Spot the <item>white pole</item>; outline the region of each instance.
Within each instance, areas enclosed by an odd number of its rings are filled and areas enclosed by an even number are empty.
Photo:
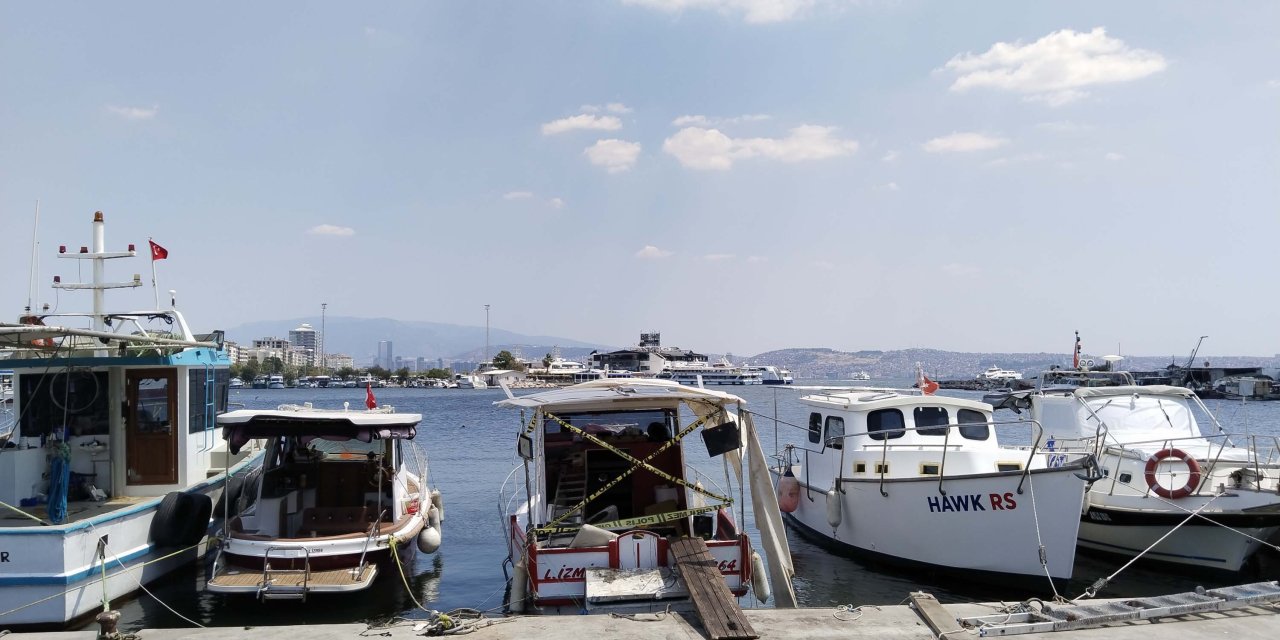
[[[152,282],[155,308],[158,310],[160,309],[158,297],[158,288],[156,274],[156,263],[154,250],[152,247],[152,238],[149,237],[148,249],[151,259]]]
[[[37,271],[38,267],[38,233],[40,202],[38,199],[36,204],[32,238],[32,246],[31,261],[29,273],[29,294],[26,309],[27,315],[31,314],[33,304],[34,292],[38,275]]]

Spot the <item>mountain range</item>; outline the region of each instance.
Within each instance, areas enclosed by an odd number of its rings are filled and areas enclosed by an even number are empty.
[[[855,372],[865,371],[876,378],[911,378],[918,364],[936,378],[970,378],[992,366],[1019,371],[1029,378],[1054,365],[1070,366],[1071,353],[1003,353],[957,352],[932,349],[872,350],[848,352],[825,348],[792,348],[766,352],[745,358],[734,356],[733,361],[775,365],[789,368],[797,378],[845,378]],[[476,362],[485,358],[486,328],[421,321],[406,321],[383,318],[338,317],[326,317],[323,326],[328,335],[326,352],[353,355],[358,367],[373,364],[380,340],[391,340],[395,356]],[[584,361],[592,351],[616,350],[619,346],[590,343],[563,337],[528,335],[492,327],[488,332],[488,352],[490,356],[504,349],[528,360],[537,360],[554,351],[571,360]],[[320,331],[320,317],[299,318],[248,323],[226,330],[227,338],[246,345],[265,337],[287,338],[290,331],[305,323]],[[1247,356],[1198,356],[1195,365],[1238,366],[1280,367],[1280,358]],[[1186,364],[1186,357],[1160,356],[1126,356],[1122,367],[1131,370],[1154,370],[1172,363]],[[721,355],[701,351],[715,362]],[[697,345],[677,345],[697,351]]]

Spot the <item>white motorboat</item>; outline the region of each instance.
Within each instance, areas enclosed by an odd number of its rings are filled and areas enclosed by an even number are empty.
[[[1015,380],[1021,380],[1023,377],[1022,373],[1018,371],[1003,369],[994,365],[977,375],[975,379],[998,383],[1008,383]]]
[[[481,375],[473,374],[463,374],[459,373],[454,375],[454,388],[465,389],[485,389],[489,386]]]
[[[92,244],[77,253],[62,253],[62,258],[90,260],[93,277],[90,283],[54,283],[57,288],[94,292],[91,313],[25,314],[18,324],[0,324],[0,345],[6,368],[13,369],[17,423],[13,437],[19,448],[0,448],[0,599],[0,627],[67,624],[101,610],[104,599],[114,600],[204,555],[214,501],[220,497],[230,475],[240,473],[252,462],[248,449],[229,456],[220,441],[215,415],[227,409],[230,364],[219,333],[195,336],[177,308],[110,312],[105,307],[105,290],[141,285],[139,278],[115,284],[104,280],[107,259],[134,257],[136,250],[110,252],[105,249],[105,223],[101,212],[95,214]]]
[[[1280,497],[1277,493],[1280,467],[1271,455],[1259,456],[1258,436],[1227,434],[1193,392],[1183,387],[1154,385],[1146,386],[1061,387],[1016,393],[1012,400],[1030,408],[1030,416],[1044,430],[1046,446],[1065,459],[1094,455],[1106,477],[1094,484],[1086,499],[1087,507],[1080,528],[1079,543],[1082,547],[1132,557],[1142,553],[1145,559],[1235,572],[1243,569],[1263,546],[1280,543]],[[1203,433],[1196,414],[1207,417],[1213,423],[1212,434]],[[1262,444],[1274,451],[1274,437],[1267,436]]]
[[[517,450],[524,462],[509,475],[499,497],[513,570],[507,604],[512,612],[566,613],[655,610],[688,605],[687,587],[676,571],[673,545],[704,543],[728,590],[740,598],[751,588],[760,600],[767,599],[770,582],[781,606],[794,606],[790,557],[763,455],[750,416],[739,410],[744,401],[734,395],[652,379],[607,379],[500,401],[499,405],[530,412],[528,424],[521,424]],[[762,547],[769,562],[768,576],[743,527],[753,521],[760,530]],[[742,481],[744,456],[752,494],[754,519],[746,520]],[[687,436],[701,428],[708,456],[693,456],[697,448],[684,446]],[[738,485],[722,488],[703,471],[721,467]]]
[[[761,383],[767,385],[777,385],[792,384],[794,381],[789,370],[771,365],[747,365],[743,368],[749,372],[757,373],[760,375]]]
[[[279,374],[272,374],[268,376],[267,387],[269,389],[282,389],[286,388],[284,376]]]
[[[686,385],[754,385],[763,384],[762,372],[752,367],[737,366],[723,360],[717,363],[674,361],[667,363],[663,370],[655,376],[659,379],[671,380]]]
[[[853,381],[868,381],[872,379],[869,373],[865,371],[856,371],[849,374],[849,379]]]
[[[238,377],[231,377],[229,384],[229,389],[242,389],[245,385],[244,381]]]
[[[226,525],[207,590],[215,593],[255,595],[261,599],[305,599],[311,594],[352,592],[370,588],[381,566],[402,561],[417,548],[429,553],[440,547],[443,509],[439,493],[426,486],[426,465],[406,443],[414,438],[421,414],[397,414],[390,407],[365,411],[320,411],[309,406],[283,405],[276,410],[237,410],[218,417],[232,453],[254,438],[267,441],[259,482],[247,488],[243,499],[226,502]]]
[[[971,400],[882,389],[825,390],[799,399],[809,410],[807,442],[788,446],[782,457],[786,464],[772,470],[779,482],[780,502],[789,522],[819,543],[838,551],[947,570],[1063,579],[1071,577],[1085,481],[1081,474],[1089,463],[1085,458],[1051,467],[1050,453],[1038,448],[1002,448],[997,441],[996,428],[1027,429],[1025,425],[1002,425],[992,421],[992,406]]]

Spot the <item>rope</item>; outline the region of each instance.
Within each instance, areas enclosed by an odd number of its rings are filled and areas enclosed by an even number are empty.
[[[205,626],[185,616],[174,609],[146,588],[143,584],[139,573],[134,577],[137,584],[141,590],[176,616],[198,628],[206,628]],[[201,542],[180,551],[178,553],[199,547],[204,542],[205,538],[202,538]],[[117,554],[113,559],[121,566],[122,570],[126,570],[129,568],[120,561]],[[152,562],[157,562],[176,554],[170,554]],[[105,583],[104,584],[104,611],[106,607]],[[104,541],[103,545],[105,550],[107,545]],[[140,567],[145,566],[151,562],[138,566]]]
[[[1028,483],[1032,505],[1032,510],[1037,540],[1039,559],[1054,596],[1054,601],[1057,602],[1065,600],[1057,591],[1051,575],[1047,566],[1047,552],[1042,540],[1040,524],[1038,518],[1038,513],[1036,502],[1033,477],[1028,475]]]
[[[1184,520],[1170,530],[1141,552],[1135,556],[1109,576],[1096,581],[1079,596],[1070,601],[1074,603],[1086,598],[1095,597],[1100,590],[1104,588],[1118,575],[1196,516],[1222,494],[1214,496],[1188,515]]]
[[[4,502],[0,501],[0,507],[4,507],[29,518],[39,523],[44,526],[52,526],[51,523],[45,521],[17,507],[15,507]]]
[[[423,606],[412,590],[403,566],[398,555],[399,540],[392,536],[390,543],[393,558],[409,597],[419,609],[431,615],[431,620],[421,629],[417,625],[424,621],[413,621],[415,633],[425,628],[425,633],[418,634],[431,636],[467,634],[494,624],[514,620],[515,618],[496,619],[483,617],[485,613],[496,609],[483,610],[460,608],[444,613]],[[475,618],[472,620],[461,620],[463,616]],[[385,625],[384,628],[396,625]],[[492,593],[484,601],[492,597]]]
[[[1198,510],[1193,511],[1153,493],[1150,496],[1185,513],[1192,514],[1209,523],[1228,530],[1274,550],[1280,551],[1280,545],[1274,544],[1266,540],[1261,539],[1212,519],[1210,517],[1199,514]],[[1118,482],[1121,485],[1139,491],[1143,490],[1129,483]]]
[[[833,616],[835,619],[846,622],[851,622],[860,619],[864,614],[864,609],[871,608],[880,611],[881,607],[874,605],[863,605],[843,604],[836,607]],[[849,614],[853,617],[842,617],[842,614]]]

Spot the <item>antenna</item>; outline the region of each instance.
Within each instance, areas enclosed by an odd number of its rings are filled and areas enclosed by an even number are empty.
[[[35,284],[38,277],[37,271],[38,267],[38,234],[40,202],[37,198],[35,209],[34,221],[32,237],[32,249],[29,276],[29,290],[26,308],[26,315],[30,315],[33,303]]]

